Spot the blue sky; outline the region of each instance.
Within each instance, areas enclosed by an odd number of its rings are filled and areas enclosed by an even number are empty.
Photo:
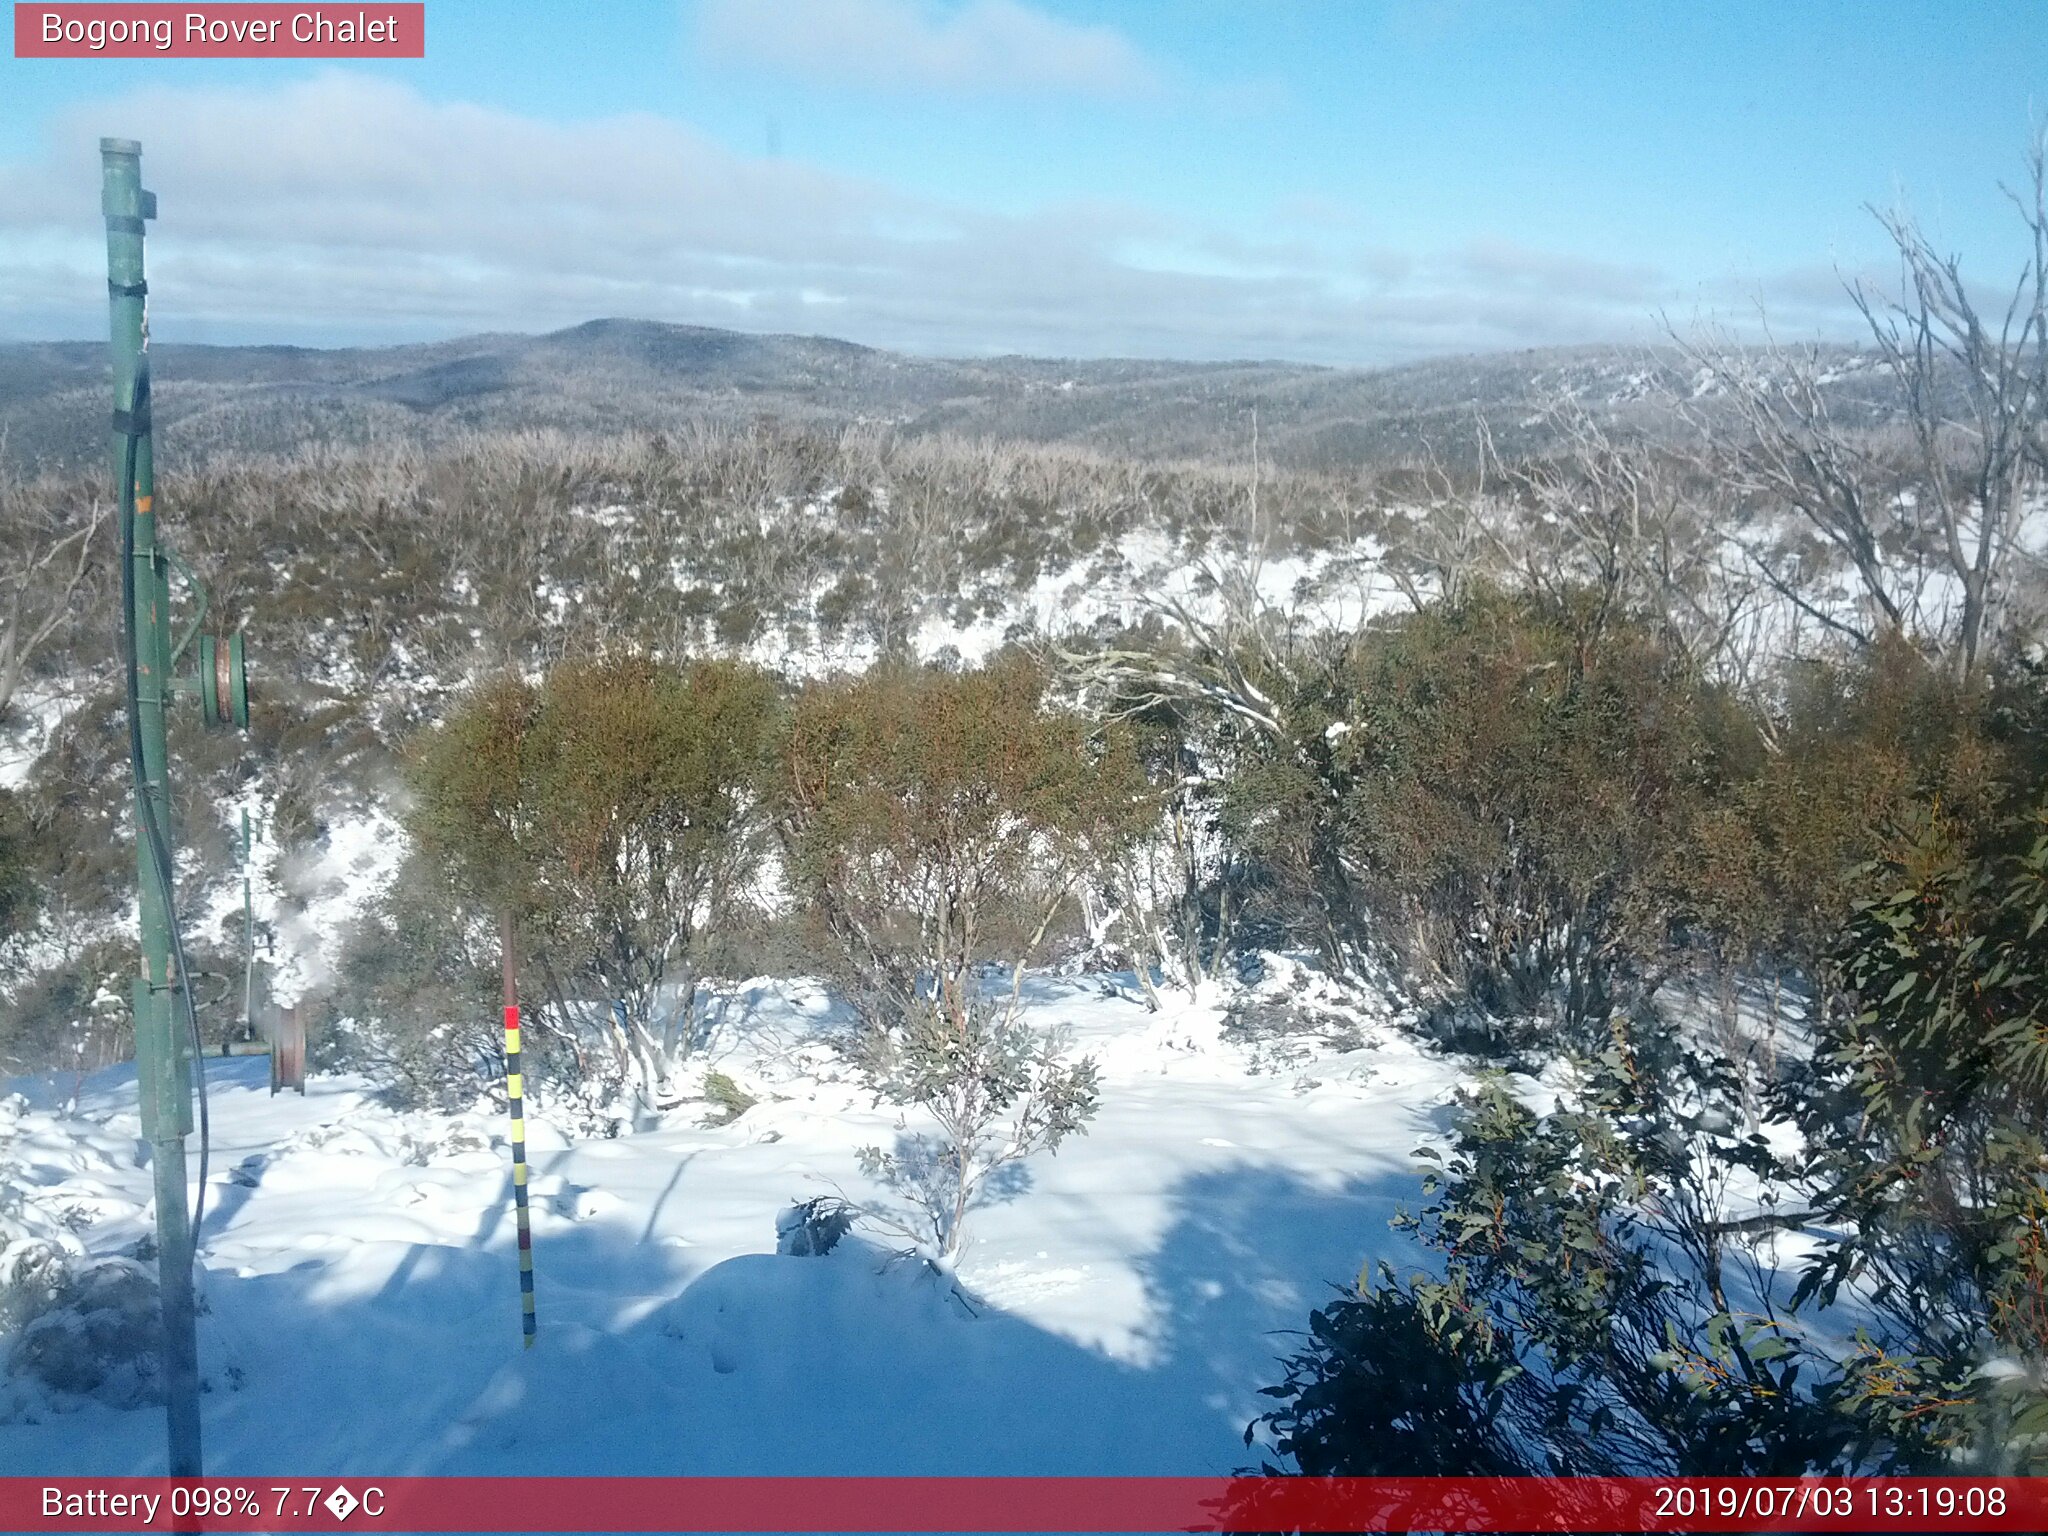
[[[429,0],[427,58],[388,63],[0,60],[0,337],[95,336],[102,323],[93,141],[101,132],[138,136],[164,211],[151,250],[155,332],[164,338],[338,343],[548,328],[606,314],[827,334],[922,351],[1285,357],[1339,364],[1653,335],[1659,314],[1750,323],[1760,306],[1786,335],[1849,334],[1836,273],[1887,275],[1883,237],[1862,205],[1899,199],[1983,281],[2010,280],[2024,256],[1997,183],[2019,177],[2030,125],[2048,121],[2048,6],[2015,4],[1625,3],[1621,0],[1059,3],[1025,0],[617,0],[600,6]]]

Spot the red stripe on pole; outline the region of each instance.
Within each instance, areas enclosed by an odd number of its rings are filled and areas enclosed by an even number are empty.
[[[362,0],[357,3],[278,4],[274,3],[66,3],[14,5],[14,56],[53,58],[423,58],[425,52],[424,3]]]
[[[253,1478],[189,1481],[125,1478],[0,1478],[0,1529],[72,1531],[186,1530],[274,1532],[356,1530],[383,1532],[702,1531],[1100,1532],[1433,1530],[1461,1532],[1600,1530],[1628,1532],[1897,1531],[2019,1531],[2048,1529],[2048,1479],[1866,1479],[1092,1478]]]

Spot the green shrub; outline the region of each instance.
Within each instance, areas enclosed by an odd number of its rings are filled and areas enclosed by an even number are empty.
[[[1497,1020],[1546,1014],[1592,1022],[1655,991],[1683,905],[1681,882],[1687,844],[1715,772],[1702,719],[1708,695],[1648,630],[1611,622],[1591,634],[1565,613],[1517,597],[1484,591],[1357,636],[1344,656],[1291,704],[1293,750],[1247,768],[1232,785],[1229,825],[1279,890],[1298,892],[1296,906],[1396,947],[1412,976],[1446,1009]]]
[[[1862,866],[1886,853],[1890,830],[1913,817],[1915,805],[1937,803],[1958,827],[1987,828],[2004,802],[2018,742],[1995,740],[1990,730],[1991,697],[1959,682],[1900,641],[1889,641],[1853,661],[1790,664],[1767,731],[1748,720],[1720,736],[1728,762],[1728,782],[1692,832],[1688,882],[1695,927],[1736,962],[1791,964],[1813,977],[1850,911]]]
[[[1899,831],[1900,857],[1857,874],[1862,891],[1831,959],[1837,998],[1820,1012],[1811,1066],[1776,1085],[1777,1115],[1795,1139],[1747,1131],[1745,1066],[1654,1020],[1622,1024],[1551,1114],[1537,1114],[1495,1083],[1465,1098],[1451,1155],[1432,1159],[1428,1208],[1408,1220],[1441,1267],[1348,1293],[1318,1313],[1262,1424],[1303,1472],[1510,1470],[1540,1474],[2040,1473],[2048,1464],[2048,1073],[2048,806],[1973,848],[1940,816]],[[1822,1236],[1789,1296],[1767,1236],[1782,1226]],[[1761,1210],[1730,1210],[1736,1179],[1764,1191]]]
[[[866,1023],[891,1030],[931,1000],[957,1025],[966,1019],[978,994],[980,967],[991,961],[1019,964],[1039,952],[1080,881],[1097,876],[1150,823],[1152,796],[1125,734],[1048,703],[1042,672],[1014,653],[966,673],[884,664],[861,676],[812,684],[794,704],[783,766],[782,829],[791,874],[833,941],[826,958]]]
[[[1401,1278],[1383,1268],[1375,1285],[1332,1302],[1273,1393],[1283,1404],[1250,1427],[1248,1441],[1263,1426],[1301,1471],[1488,1473],[1559,1476],[1843,1473],[1875,1464],[1894,1471],[1937,1464],[1941,1448],[1908,1422],[1887,1437],[1856,1418],[1826,1346],[1770,1292],[1750,1285],[1758,1237],[1729,1222],[1725,1195],[1731,1169],[1745,1168],[1770,1181],[1784,1177],[1760,1139],[1743,1133],[1736,1065],[1683,1048],[1669,1029],[1623,1032],[1551,1114],[1535,1114],[1496,1083],[1464,1097],[1454,1147],[1424,1179],[1431,1203],[1408,1224],[1438,1263]]]
[[[609,1071],[651,1109],[676,1103],[675,1070],[697,1043],[696,990],[717,938],[744,900],[766,846],[768,778],[779,731],[779,691],[771,677],[739,663],[706,661],[680,667],[631,654],[557,666],[538,686],[507,679],[478,689],[414,750],[410,824],[423,856],[480,922],[512,916],[530,987],[561,1037],[609,1058]]]
[[[759,1102],[758,1098],[742,1089],[731,1076],[721,1071],[712,1071],[707,1074],[703,1085],[703,1096],[719,1111],[715,1117],[707,1121],[707,1125],[716,1126],[732,1123]]]
[[[1305,1342],[1283,1361],[1287,1376],[1264,1392],[1284,1403],[1246,1429],[1246,1444],[1253,1444],[1262,1424],[1270,1438],[1270,1450],[1303,1476],[1511,1476],[1524,1468],[1497,1428],[1504,1389],[1518,1369],[1514,1348],[1497,1333],[1462,1330],[1383,1271],[1369,1289],[1346,1288],[1336,1301],[1311,1313]],[[1277,1475],[1284,1469],[1267,1461],[1264,1471]]]
[[[1840,998],[1822,1013],[1810,1074],[1796,1085],[1795,1101],[1812,1148],[1816,1201],[1833,1232],[1803,1281],[1802,1292],[1828,1302],[1848,1283],[1913,1344],[1906,1358],[1873,1360],[1868,1371],[1871,1412],[1923,1417],[1961,1447],[1975,1438],[1987,1469],[2048,1469],[2048,1125],[2048,804],[1983,838],[1942,814],[1928,814],[1904,830],[1895,856],[1862,872],[1863,894],[1832,961]],[[1959,1376],[1974,1384],[1959,1397],[1952,1384]]]

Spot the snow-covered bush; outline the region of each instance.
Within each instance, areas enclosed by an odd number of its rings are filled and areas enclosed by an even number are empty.
[[[495,935],[459,902],[451,885],[427,860],[407,858],[391,887],[350,925],[345,934],[334,986],[321,1002],[321,1016],[309,1042],[313,1064],[325,1070],[358,1070],[382,1082],[396,1102],[408,1107],[464,1108],[497,1080],[502,1070],[501,979],[493,946]]]
[[[429,861],[407,858],[391,887],[346,931],[334,985],[321,1002],[309,1045],[316,1068],[360,1072],[378,1082],[396,1107],[461,1111],[486,1096],[503,1101],[502,975],[494,927],[465,905]],[[601,1039],[584,1039],[564,1031],[554,1010],[527,1009],[522,1054],[528,1103],[579,1136],[617,1136],[633,1122],[626,1074]]]
[[[714,1070],[706,1073],[701,1095],[716,1108],[716,1116],[706,1122],[714,1126],[727,1124],[738,1118],[760,1101],[743,1088],[726,1072]]]
[[[156,1281],[143,1267],[130,1259],[92,1259],[56,1214],[31,1204],[7,1150],[26,1105],[18,1095],[0,1101],[0,1340],[6,1348],[6,1372],[20,1386],[36,1386],[62,1396],[93,1398],[120,1408],[154,1400],[159,1328]]]
[[[900,1030],[873,1039],[867,1065],[883,1098],[925,1112],[937,1130],[907,1129],[891,1148],[864,1147],[859,1154],[864,1172],[879,1179],[902,1203],[898,1208],[873,1207],[868,1214],[907,1238],[926,1255],[950,1264],[962,1251],[968,1214],[979,1204],[1020,1183],[1022,1161],[1039,1152],[1054,1152],[1067,1136],[1081,1131],[1097,1107],[1097,1074],[1093,1059],[1069,1060],[1059,1031],[1033,1029],[1018,1016],[1014,995],[1005,1006],[978,1002],[957,1020],[930,1006],[915,1014]]]
[[[0,1337],[10,1336],[54,1306],[63,1295],[84,1252],[75,1238],[52,1216],[27,1206],[26,1185],[9,1152],[27,1102],[18,1094],[0,1098]]]
[[[74,1246],[50,1237],[33,1237],[22,1234],[20,1228],[0,1217],[0,1232],[5,1234],[4,1246],[0,1246],[0,1336],[11,1335],[53,1307],[64,1294],[72,1278],[72,1265],[79,1256]]]
[[[1389,1022],[1395,1012],[1391,999],[1396,990],[1384,975],[1335,976],[1307,962],[1307,956],[1267,953],[1242,956],[1224,1010],[1221,1037],[1249,1048],[1251,1072],[1284,1071],[1318,1055],[1356,1051],[1371,1044],[1378,1025]]]
[[[147,1269],[130,1259],[106,1259],[84,1264],[68,1277],[54,1304],[22,1329],[8,1357],[8,1372],[19,1381],[34,1382],[57,1396],[90,1398],[116,1408],[130,1408],[161,1401],[158,1355],[161,1329],[157,1282]]]
[[[847,1201],[831,1196],[819,1196],[795,1203],[777,1216],[777,1253],[788,1256],[821,1256],[830,1252],[849,1231],[858,1213]]]
[[[109,933],[71,943],[55,941],[54,936],[33,932],[4,941],[0,961],[7,978],[0,981],[0,1069],[36,1068],[70,1074],[74,1080],[126,1056],[132,1032],[127,989],[137,964],[134,936]]]

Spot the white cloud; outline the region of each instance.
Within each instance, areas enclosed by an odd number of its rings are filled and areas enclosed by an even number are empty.
[[[1135,45],[1112,27],[1069,23],[1011,0],[973,0],[951,11],[913,0],[702,0],[697,19],[698,44],[714,57],[752,64],[829,85],[888,90],[907,88],[963,94],[1065,93],[1108,98],[1144,97],[1160,92],[1160,76]]]
[[[1565,295],[1640,304],[1651,303],[1667,289],[1668,279],[1654,268],[1534,249],[1506,240],[1491,238],[1469,242],[1459,257],[1472,276],[1519,291]]]
[[[143,136],[145,180],[162,199],[150,250],[153,317],[164,337],[215,327],[291,339],[545,329],[608,315],[832,334],[863,342],[927,352],[1292,358],[1341,364],[1651,334],[1655,307],[1683,307],[1692,291],[1657,273],[1493,240],[1441,252],[1388,250],[1324,228],[1251,235],[1099,200],[1000,216],[787,159],[740,154],[685,124],[645,113],[563,124],[465,103],[436,103],[393,81],[338,72],[271,89],[154,89],[81,108],[54,121],[41,154],[0,161],[0,334],[95,334],[105,321],[97,139],[102,132]]]

